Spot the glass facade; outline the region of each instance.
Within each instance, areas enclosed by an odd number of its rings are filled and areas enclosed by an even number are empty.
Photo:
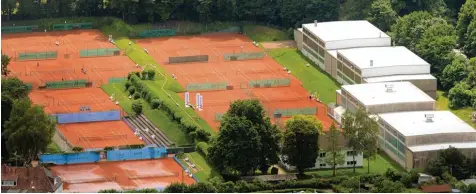
[[[405,156],[406,149],[405,142],[405,137],[397,131],[388,126],[384,121],[380,120],[379,122],[381,129],[380,128],[379,139],[380,147],[390,151],[402,161],[404,162],[406,157]]]

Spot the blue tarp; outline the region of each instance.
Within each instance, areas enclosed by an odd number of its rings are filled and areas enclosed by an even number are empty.
[[[152,159],[157,158],[163,158],[167,156],[167,151],[165,148],[149,147],[144,147],[146,148],[139,149],[117,150],[112,150],[107,152],[107,160],[110,161],[115,161],[134,160]]]
[[[100,161],[100,153],[98,152],[81,152],[79,153],[75,153],[55,154],[44,154],[40,155],[40,163],[53,163],[58,165],[63,164],[70,164],[87,163],[91,163]]]
[[[113,110],[115,111],[95,112],[85,112],[77,113],[57,114],[57,116],[56,114],[58,123],[62,124],[67,123],[91,122],[98,121],[110,121],[119,120],[121,119],[121,115],[119,110]]]

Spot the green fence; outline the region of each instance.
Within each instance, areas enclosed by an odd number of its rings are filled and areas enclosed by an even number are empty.
[[[120,49],[116,48],[100,48],[96,49],[80,50],[80,57],[91,57],[108,56],[119,56],[120,54]]]
[[[187,63],[192,62],[204,62],[209,60],[209,56],[207,55],[195,55],[197,56],[192,56],[174,57],[169,57],[169,64]]]
[[[313,107],[309,107],[307,108],[299,108],[281,109],[276,109],[274,112],[275,117],[279,117],[281,116],[286,117],[290,117],[294,115],[315,115],[317,111],[317,108]]]
[[[186,86],[186,90],[189,91],[201,91],[218,90],[226,90],[227,88],[228,83],[226,82],[219,82],[215,83],[203,83],[187,84]]]
[[[69,81],[64,81],[50,82],[46,82],[46,88],[53,89],[61,89],[70,88],[85,87],[86,85],[86,80],[67,80]]]
[[[290,86],[290,79],[288,78],[283,78],[285,79],[280,79],[262,80],[252,80],[248,82],[248,86],[251,88],[260,88],[265,87],[263,88],[275,87],[279,87]]]
[[[139,36],[143,38],[154,37],[172,36],[176,35],[176,31],[172,29],[154,29],[150,30],[146,30],[139,33]]]
[[[223,116],[225,113],[215,113],[215,121],[221,121]]]
[[[88,23],[81,23],[63,24],[53,24],[53,27],[52,27],[54,31],[61,30],[65,30],[82,29],[92,29],[93,27],[92,23],[90,22],[86,22]]]
[[[38,29],[38,26],[36,25],[32,25],[34,26],[2,26],[1,29],[2,34],[17,33],[32,32],[34,30]]]
[[[56,59],[57,57],[57,52],[55,51],[50,51],[48,52],[31,52],[19,53],[18,56],[18,60],[35,60],[52,59]]]
[[[116,78],[109,78],[108,83],[111,84],[116,83],[120,83],[128,80],[127,79],[126,77],[118,77]]]
[[[260,59],[264,58],[265,54],[264,52],[245,52],[243,53],[228,53],[224,54],[224,59],[230,61],[241,60],[256,59]]]

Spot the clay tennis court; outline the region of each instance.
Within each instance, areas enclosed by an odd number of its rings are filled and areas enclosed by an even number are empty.
[[[119,106],[109,99],[109,97],[102,89],[98,88],[77,88],[79,89],[57,90],[34,90],[30,92],[29,96],[34,104],[43,105],[47,114],[67,113],[71,113],[78,112],[81,106],[89,106],[92,112],[106,111],[111,110],[121,110]]]
[[[57,127],[61,133],[73,146],[77,146],[81,147],[85,149],[94,149],[98,148],[111,147],[131,145],[135,145],[144,144],[144,142],[138,138],[124,121],[118,120],[120,121],[107,121],[93,122],[79,123],[61,124],[57,124]]]
[[[2,35],[2,52],[6,53],[13,58],[9,66],[11,72],[10,76],[14,76],[18,77],[25,82],[32,84],[34,89],[40,86],[44,86],[46,82],[54,81],[73,80],[83,79],[89,81],[94,86],[98,87],[102,84],[108,83],[109,78],[116,77],[126,77],[128,72],[139,70],[135,65],[127,56],[92,57],[84,58],[79,57],[80,50],[85,49],[110,48],[116,48],[112,43],[108,42],[106,37],[97,30],[76,30],[74,31],[40,32]],[[46,52],[55,50],[58,54],[56,59],[25,60],[23,61],[17,60],[19,52]],[[59,45],[54,44],[58,41]],[[84,69],[85,73],[81,71]]]
[[[183,170],[179,164],[177,164],[173,158],[163,158],[161,159],[133,161],[117,162],[103,162],[87,164],[77,164],[62,166],[55,166],[51,167],[51,171],[56,175],[60,176],[64,183],[64,192],[79,192],[83,193],[92,192],[97,192],[106,189],[127,190],[149,188],[157,188],[161,189],[174,182],[182,182],[186,184],[194,184],[194,179],[189,177],[184,174]]]
[[[259,99],[274,123],[273,112],[277,109],[302,108],[313,107],[317,108],[316,116],[321,120],[324,128],[328,128],[332,122],[331,118],[327,116],[327,108],[325,105],[309,99],[309,94],[301,85],[300,81],[283,69],[284,68],[271,58],[267,56],[263,59],[236,61],[225,61],[223,54],[228,53],[251,52],[259,52],[263,50],[253,45],[252,41],[246,36],[238,34],[222,34],[218,35],[204,35],[198,36],[155,38],[136,41],[141,46],[148,49],[150,54],[164,66],[169,73],[174,75],[179,83],[185,88],[187,84],[200,83],[204,83],[227,82],[229,86],[233,86],[232,89],[222,91],[190,92],[191,103],[196,105],[195,98],[195,94],[200,93],[204,99],[204,109],[201,111],[196,110],[201,117],[205,120],[214,128],[218,131],[219,123],[215,118],[215,113],[223,113],[228,110],[230,102],[239,99]],[[256,80],[269,80],[272,79],[290,79],[290,85],[288,86],[269,88],[248,88],[249,81]],[[168,57],[187,56],[190,55],[209,55],[209,61],[177,64],[168,64]],[[284,121],[289,118],[283,118],[278,121]],[[184,93],[180,95],[184,99]]]

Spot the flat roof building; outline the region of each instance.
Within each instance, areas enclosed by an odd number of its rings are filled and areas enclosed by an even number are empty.
[[[405,47],[401,46],[397,46],[395,47],[371,47],[357,48],[337,50],[337,67],[336,80],[342,84],[354,84],[374,82],[384,82],[405,81],[409,81],[433,98],[436,98],[436,78],[430,74],[430,64]]]
[[[389,156],[403,167],[407,169],[418,168],[425,168],[429,159],[436,157],[439,150],[446,149],[450,147],[454,147],[459,149],[468,157],[476,157],[476,130],[455,115],[449,111],[413,111],[411,112],[399,112],[378,114],[378,123],[380,128],[379,137],[379,147],[386,152]]]
[[[332,107],[329,107],[329,115],[331,116],[339,123],[343,112],[347,110],[354,112],[359,108],[362,108],[370,114],[375,114],[392,112],[407,111],[434,110],[435,106],[435,100],[409,82],[389,82],[387,83],[372,83],[349,85],[342,85],[341,90],[337,90],[336,105]]]
[[[295,30],[294,34],[298,49],[306,56],[318,65],[319,67],[335,77],[337,62],[336,55],[328,51],[333,50],[363,47],[374,47],[391,46],[391,39],[389,36],[366,20],[359,20],[355,21],[335,21],[318,23],[317,21],[309,24],[303,24],[301,28]]]

